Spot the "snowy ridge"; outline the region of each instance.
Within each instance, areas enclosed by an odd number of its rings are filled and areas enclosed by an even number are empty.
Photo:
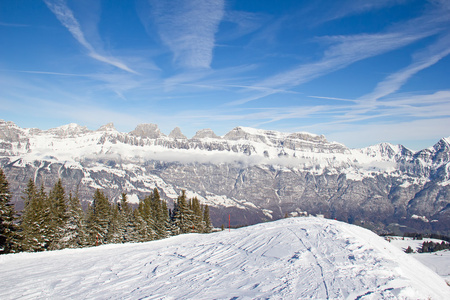
[[[222,137],[218,137],[209,129],[200,131],[190,140],[186,141],[168,137],[161,133],[156,124],[142,124],[129,134],[117,132],[111,122],[96,131],[90,131],[86,128],[75,124],[71,124],[44,131],[21,129],[14,125],[12,126],[20,133],[18,140],[9,143],[3,154],[10,157],[11,161],[20,160],[22,164],[32,164],[36,161],[62,162],[75,167],[87,159],[94,160],[118,161],[128,163],[141,164],[149,160],[177,163],[225,164],[236,163],[246,166],[264,165],[293,168],[297,170],[307,170],[319,175],[325,172],[337,174],[338,172],[348,174],[348,178],[359,180],[370,176],[375,168],[383,172],[390,172],[395,169],[395,160],[385,160],[383,156],[373,156],[371,151],[352,151],[337,143],[328,143],[324,137],[307,133],[296,133],[292,134],[242,127],[237,127]],[[83,181],[95,188],[101,188],[101,186],[87,179]],[[0,126],[9,127],[11,123],[0,123]]]
[[[13,184],[13,201],[20,202],[24,183],[30,178],[46,183],[48,188],[61,177],[71,191],[80,187],[81,200],[91,201],[94,189],[105,189],[110,200],[116,202],[122,192],[129,194],[135,202],[144,197],[156,186],[169,202],[184,190],[191,195],[198,197],[201,202],[222,210],[237,208],[246,214],[239,225],[251,224],[265,220],[277,219],[298,209],[344,220],[353,220],[363,215],[369,221],[398,223],[417,215],[441,222],[431,224],[439,231],[449,231],[450,205],[450,145],[445,138],[429,149],[414,152],[402,146],[384,143],[360,149],[350,149],[339,143],[326,141],[326,137],[308,133],[287,133],[243,127],[236,127],[220,138],[210,129],[199,130],[193,138],[187,139],[178,127],[168,136],[162,133],[156,124],[140,124],[130,133],[118,132],[111,123],[93,131],[74,123],[49,130],[23,129],[11,122],[0,121],[0,164]],[[218,220],[229,214],[224,210]]]
[[[0,292],[0,299],[28,299],[45,298],[76,299],[116,298],[139,299],[260,299],[264,298],[281,299],[450,299],[450,289],[442,278],[413,258],[368,230],[336,221],[314,218],[292,218],[229,231],[205,235],[189,234],[141,244],[109,245],[92,248],[36,253],[25,253],[4,255],[0,257],[0,279],[4,287]]]
[[[286,133],[242,127],[237,127],[222,137],[218,137],[210,130],[201,130],[190,140],[181,140],[169,137],[161,133],[155,124],[142,124],[129,134],[117,132],[111,122],[96,131],[91,131],[84,127],[74,124],[67,125],[45,131],[40,131],[18,128],[14,123],[13,127],[16,132],[16,141],[9,141],[8,147],[4,147],[2,155],[15,156],[29,162],[51,159],[68,162],[77,162],[87,157],[94,156],[109,156],[131,161],[152,159],[170,162],[193,163],[227,163],[236,162],[251,165],[277,165],[295,168],[301,170],[308,169],[321,174],[325,168],[333,170],[348,169],[343,173],[350,173],[357,169],[366,173],[372,172],[374,168],[381,171],[390,172],[394,169],[404,147],[382,144],[362,149],[351,150],[338,143],[330,143],[322,136],[306,133]],[[4,127],[10,127],[12,123],[0,122],[0,133]]]
[[[81,135],[82,134],[87,133],[90,131],[87,127],[78,125],[79,124],[72,123],[71,124],[65,125],[52,129],[48,130],[47,132],[59,137],[64,138],[62,137],[67,137],[72,136],[72,137]]]

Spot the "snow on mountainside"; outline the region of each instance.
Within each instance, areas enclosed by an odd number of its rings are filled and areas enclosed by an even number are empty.
[[[268,164],[299,168],[313,168],[317,172],[323,172],[325,167],[343,167],[367,165],[368,168],[381,166],[380,162],[390,161],[394,163],[393,157],[389,155],[382,148],[388,147],[395,149],[393,145],[385,144],[358,150],[351,150],[340,144],[333,142],[328,142],[325,137],[306,133],[287,134],[278,132],[241,127],[237,127],[222,137],[217,137],[211,129],[200,130],[191,140],[178,142],[176,137],[172,138],[162,134],[156,124],[142,124],[128,134],[117,132],[111,122],[96,131],[91,131],[84,127],[74,124],[67,125],[45,131],[34,129],[22,129],[10,122],[0,121],[0,138],[4,140],[2,154],[6,156],[18,156],[27,161],[33,161],[47,158],[50,154],[55,159],[66,162],[76,162],[90,155],[104,155],[119,156],[124,159],[154,159],[171,162],[176,161],[193,163],[198,162],[224,163],[231,162],[250,164]],[[183,136],[180,130],[176,136]]]
[[[450,234],[450,147],[447,139],[441,140],[434,146],[416,153],[402,146],[384,143],[361,149],[350,149],[336,142],[328,142],[324,136],[307,133],[285,133],[238,126],[220,138],[210,129],[199,130],[191,139],[186,138],[178,127],[167,136],[154,124],[140,124],[130,133],[118,132],[111,123],[93,131],[75,123],[48,130],[21,128],[11,122],[0,121],[0,165],[4,170],[11,184],[14,202],[21,203],[21,193],[29,177],[50,188],[60,177],[72,192],[78,187],[82,200],[90,200],[95,188],[104,188],[111,200],[115,202],[123,191],[136,201],[145,196],[156,186],[167,199],[175,199],[182,189],[213,207],[213,221],[216,226],[226,223],[228,214],[233,212],[235,225],[244,225],[277,218],[298,210],[351,222],[368,222],[380,230],[391,224],[400,224],[404,230],[429,230]],[[431,222],[425,224],[411,218],[413,215],[422,216]]]
[[[0,279],[3,284],[0,294],[0,299],[34,299],[38,298],[79,299],[245,299],[444,299],[450,299],[450,289],[442,278],[413,258],[368,230],[336,221],[316,218],[291,218],[244,228],[205,235],[197,234],[188,234],[157,241],[138,244],[109,245],[92,248],[55,251],[36,253],[21,253],[0,256]]]

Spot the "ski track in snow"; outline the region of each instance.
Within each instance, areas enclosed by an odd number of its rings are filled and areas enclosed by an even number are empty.
[[[438,275],[414,259],[368,230],[335,221],[317,218],[292,218],[234,230],[205,235],[199,234],[182,235],[163,240],[137,244],[109,245],[83,249],[74,249],[37,253],[21,253],[0,256],[0,299],[269,299],[429,299],[450,299],[450,289]]]

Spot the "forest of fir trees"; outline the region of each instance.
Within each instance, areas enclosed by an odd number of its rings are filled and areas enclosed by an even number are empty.
[[[25,251],[32,252],[70,248],[79,248],[114,243],[143,242],[165,238],[169,236],[192,232],[201,233],[208,233],[212,231],[208,205],[201,205],[197,198],[187,199],[184,190],[179,196],[172,211],[168,209],[166,201],[162,200],[156,188],[146,197],[140,201],[138,207],[134,209],[128,202],[126,193],[122,193],[121,198],[116,204],[112,204],[101,190],[95,190],[92,202],[84,212],[77,194],[67,194],[60,179],[47,194],[42,185],[38,188],[33,180],[29,180],[23,196],[25,206],[20,217],[16,217],[14,206],[10,202],[11,197],[6,177],[0,168],[0,254]]]

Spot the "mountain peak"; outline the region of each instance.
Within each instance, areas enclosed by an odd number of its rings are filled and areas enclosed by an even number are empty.
[[[446,137],[448,138],[442,138],[437,144],[437,145],[441,145],[441,146],[446,148],[450,148],[450,137]]]
[[[15,142],[19,140],[21,135],[23,132],[23,130],[17,126],[14,122],[10,121],[8,121],[0,120],[0,140],[4,140],[10,142]]]
[[[82,126],[75,123],[72,123],[64,125],[55,128],[49,129],[48,132],[62,137],[71,136],[75,136],[81,134],[86,133],[90,131],[86,126]]]
[[[182,133],[180,128],[178,127],[176,127],[170,132],[169,137],[175,139],[187,139],[187,137]]]
[[[209,129],[204,129],[197,131],[194,137],[192,138],[194,139],[209,138],[220,139],[220,137],[216,135],[213,131],[214,130],[207,128]]]
[[[99,131],[117,131],[113,123],[111,122],[107,124],[102,126],[98,129],[96,130]]]
[[[277,139],[283,139],[287,138],[292,139],[296,139],[308,141],[327,142],[326,138],[322,135],[318,135],[310,133],[305,132],[287,133],[271,130],[259,129],[248,127],[238,126],[233,129],[225,135],[224,139],[237,140],[242,139],[246,140],[250,140],[266,142],[266,138]]]
[[[158,125],[149,123],[150,124],[140,124],[132,131],[129,133],[132,135],[144,138],[156,139],[162,137],[166,136],[159,130]]]
[[[224,139],[231,140],[247,140],[266,143],[267,141],[267,136],[271,136],[280,134],[274,131],[269,131],[247,127],[245,127],[239,126],[234,128],[224,136]]]
[[[0,126],[18,127],[14,122],[10,121],[6,121],[2,119],[0,119]]]
[[[290,135],[289,133],[288,138],[295,139],[297,139],[306,141],[319,142],[327,143],[328,141],[325,137],[324,135],[319,135],[311,133],[305,132],[296,132],[291,134]]]

